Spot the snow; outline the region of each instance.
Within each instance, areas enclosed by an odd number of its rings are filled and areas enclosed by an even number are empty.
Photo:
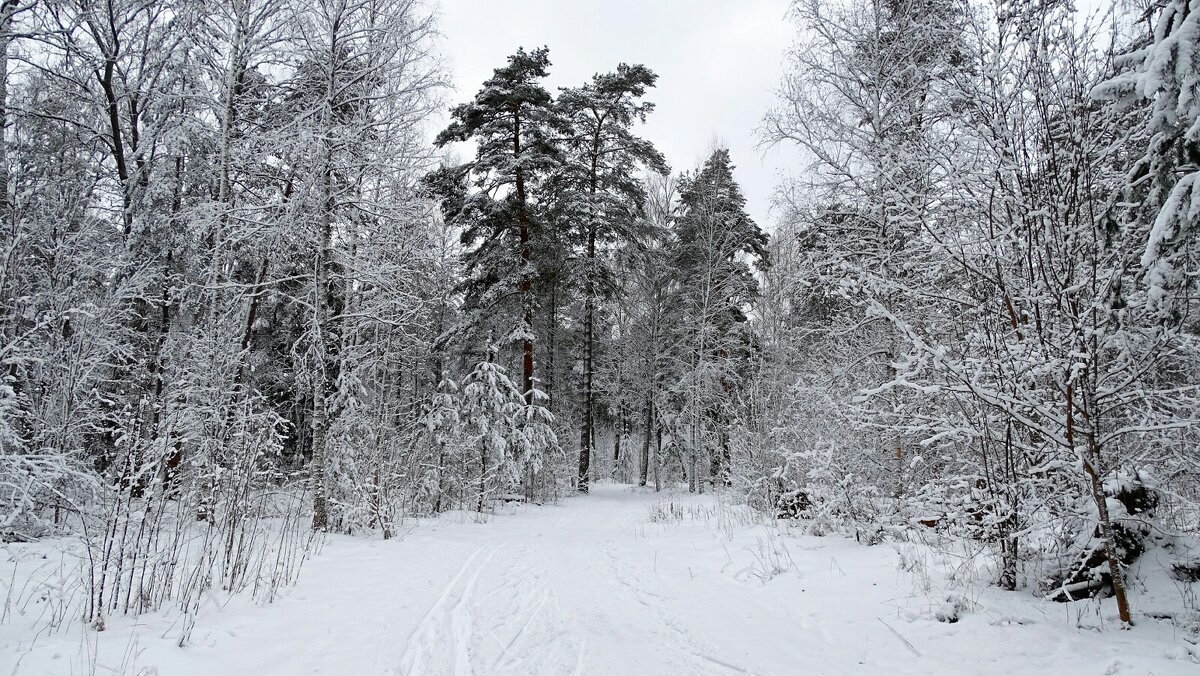
[[[1131,630],[1119,631],[1111,601],[1053,604],[1025,592],[1003,592],[972,579],[972,567],[915,544],[864,546],[843,537],[812,537],[711,497],[600,484],[590,494],[547,506],[509,505],[485,519],[463,511],[412,524],[393,541],[334,535],[304,569],[298,584],[273,604],[259,607],[244,599],[214,596],[199,612],[190,644],[178,648],[179,627],[167,615],[110,621],[106,632],[85,631],[80,624],[35,639],[21,622],[0,625],[0,673],[65,674],[87,672],[95,650],[96,673],[215,674],[785,674],[899,673],[904,674],[1117,673],[1196,674],[1196,648],[1181,640],[1168,621],[1142,616]],[[1159,580],[1154,603],[1172,605],[1170,584]]]

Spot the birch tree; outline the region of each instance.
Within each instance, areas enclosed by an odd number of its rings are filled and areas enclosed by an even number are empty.
[[[380,279],[366,278],[383,270],[364,270],[358,247],[399,225],[412,198],[405,199],[405,189],[414,188],[422,157],[416,129],[433,102],[432,95],[441,82],[426,53],[431,22],[414,0],[331,0],[317,3],[301,16],[302,57],[290,87],[297,111],[298,129],[309,144],[307,153],[301,155],[304,196],[294,201],[290,216],[306,226],[302,239],[311,255],[311,294],[304,303],[310,308],[307,363],[311,369],[312,421],[313,528],[329,528],[328,506],[330,431],[344,405],[348,380],[347,348],[356,340],[348,323],[362,308],[354,306],[366,284],[378,290]]]

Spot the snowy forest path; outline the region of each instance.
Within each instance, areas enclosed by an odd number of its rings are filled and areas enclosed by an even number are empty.
[[[182,651],[161,624],[113,625],[99,636],[120,653],[97,661],[120,673],[206,674],[342,674],[440,675],[636,674],[640,675],[1030,673],[1029,665],[1046,665],[1049,673],[1099,674],[1126,660],[1129,651],[1156,645],[1136,643],[1139,630],[1103,634],[1075,629],[1057,606],[1028,595],[976,589],[961,620],[951,625],[936,619],[950,592],[934,573],[901,572],[896,546],[865,547],[847,538],[807,536],[715,497],[597,483],[589,495],[569,497],[552,506],[510,505],[491,515],[457,512],[409,524],[398,538],[386,541],[364,536],[330,536],[323,550],[306,564],[298,584],[271,605],[257,607],[243,598],[217,600],[202,609],[191,641]],[[1187,664],[1154,658],[1157,674],[1187,673]],[[917,553],[930,550],[913,549],[905,554],[910,569]]]
[[[413,525],[392,542],[332,535],[323,551],[307,564],[299,585],[271,606],[236,612],[240,617],[199,623],[192,651],[222,665],[221,673],[526,674],[707,674],[780,673],[780,666],[800,657],[798,641],[778,639],[808,625],[786,604],[774,603],[755,574],[757,541],[723,547],[717,504],[709,498],[599,483],[588,495],[572,496],[553,506],[509,505],[504,513],[485,516],[459,511]],[[292,636],[272,649],[268,636]],[[808,639],[824,642],[821,632],[809,632]]]
[[[491,546],[485,559],[474,552],[409,637],[397,674],[563,674],[639,672],[649,664],[660,664],[666,673],[753,673],[725,658],[708,655],[687,624],[666,607],[654,569],[655,549],[638,546],[642,527],[659,496],[635,493],[627,487],[597,486],[590,495],[574,497],[555,508],[529,510],[504,525],[504,540]],[[471,620],[470,626],[445,621],[447,598]],[[645,654],[636,646],[652,647],[653,654]]]

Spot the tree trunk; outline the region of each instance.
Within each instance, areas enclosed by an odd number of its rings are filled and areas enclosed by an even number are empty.
[[[529,268],[532,256],[527,208],[527,195],[524,171],[519,165],[521,154],[521,119],[519,113],[514,115],[513,153],[519,164],[515,172],[515,188],[517,199],[517,215],[522,265],[521,280],[519,284],[523,307],[522,364],[522,373],[523,395],[527,406],[532,405],[534,384],[533,323],[532,272]]]
[[[1099,515],[1099,526],[1105,549],[1105,555],[1109,569],[1114,596],[1118,609],[1119,618],[1124,626],[1132,625],[1130,610],[1120,562],[1117,555],[1117,548],[1105,492],[1100,478],[1096,470],[1099,455],[1098,449],[1094,449],[1094,440],[1089,440],[1092,448],[1089,452],[1090,457],[1083,465],[1088,476],[1093,499],[1097,507]]]
[[[696,493],[701,492],[701,483],[698,474],[698,454],[696,430],[697,421],[694,421],[691,431],[691,443],[688,452],[688,470],[687,470],[689,490],[690,493]]]
[[[558,282],[557,274],[551,279],[550,294],[550,304],[548,320],[548,341],[546,355],[546,365],[543,372],[544,388],[547,398],[547,408],[552,414],[556,405],[553,393],[555,374],[555,347],[557,335],[558,309]]]
[[[105,96],[109,128],[108,144],[114,161],[122,191],[122,204],[123,234],[128,238],[132,233],[133,226],[132,205],[130,178],[126,159],[123,135],[120,123],[119,104],[119,97],[115,89],[116,57],[111,54],[106,56],[105,64],[102,71],[96,71],[97,79]]]
[[[613,453],[614,475],[621,459],[621,450],[622,438],[624,431],[624,409],[619,407],[617,424],[615,426]]]
[[[643,444],[639,461],[639,475],[638,486],[645,486],[647,483],[649,464],[649,457],[651,445],[651,440],[653,432],[653,396],[647,396],[646,401],[644,420],[644,437]]]
[[[1012,424],[1010,420],[1006,425],[1004,444],[1004,482],[1010,486],[1006,490],[1009,503],[1009,516],[1004,520],[1002,536],[1002,563],[999,583],[1002,588],[1013,592],[1017,587],[1019,558],[1019,537],[1013,534],[1021,527],[1016,515],[1019,513],[1019,504],[1015,491],[1011,488],[1018,482],[1015,473],[1015,459],[1012,438]]]
[[[613,459],[614,465],[613,473],[615,478],[620,481],[624,482],[628,481],[628,472],[625,471],[628,463],[624,462],[622,454],[623,439],[626,431],[626,411],[622,402],[618,407],[617,421],[615,434]]]
[[[433,508],[434,515],[441,514],[445,487],[446,444],[441,440],[439,435],[434,435],[437,448],[437,485]],[[440,395],[444,392],[443,384],[445,380],[445,367],[441,350],[435,348],[433,364],[434,392]],[[447,310],[446,305],[440,305],[437,315],[436,331],[435,336],[440,336],[444,332],[445,314]],[[442,406],[440,399],[436,406]]]
[[[314,365],[316,372],[313,376],[314,381],[312,426],[313,432],[311,469],[314,481],[313,514],[313,529],[326,530],[328,526],[326,478],[325,474],[327,437],[329,422],[328,414],[325,333],[328,322],[328,309],[326,299],[328,281],[327,257],[329,253],[332,226],[330,213],[326,212],[322,216],[322,241],[317,254],[314,308]],[[327,174],[322,186],[328,188]]]
[[[900,498],[905,492],[904,468],[905,463],[903,443],[899,432],[894,432],[890,439],[890,446],[896,463],[895,496]],[[889,382],[894,382],[899,375],[894,365],[897,358],[897,336],[894,327],[889,330],[889,339],[887,372]],[[898,390],[892,389],[893,397],[898,396]],[[894,421],[892,425],[898,425]],[[893,409],[897,408],[894,403]]]
[[[481,513],[483,512],[486,489],[487,465],[487,448],[485,443],[480,443],[480,478],[477,511]]]
[[[662,448],[662,429],[660,424],[656,424],[655,427],[656,442],[653,466],[655,487],[655,491],[658,492],[661,490],[660,474],[660,467]]]
[[[581,435],[578,469],[578,490],[585,493],[589,491],[588,481],[594,437],[594,320],[595,295],[594,268],[596,253],[596,226],[593,219],[588,226],[587,254],[585,274],[584,357],[584,378]],[[591,182],[591,196],[595,196],[597,187],[594,161]]]
[[[332,77],[327,84],[324,127],[325,134],[320,182],[322,203],[320,218],[320,229],[315,271],[313,343],[314,362],[313,427],[313,439],[311,469],[314,481],[313,512],[313,529],[324,530],[328,529],[326,464],[327,439],[329,426],[327,356],[329,313],[329,266],[331,262],[333,219],[336,204],[333,187],[332,149],[330,143],[328,126],[332,124],[332,105],[335,84]],[[337,54],[336,41],[331,46],[331,59]]]
[[[582,421],[580,435],[580,447],[578,463],[578,490],[585,493],[589,490],[588,486],[593,435],[593,363],[592,316],[591,302],[589,298],[585,312],[584,330],[585,334],[584,365],[584,380],[582,414]]]
[[[7,101],[9,68],[8,63],[9,47],[12,39],[10,34],[12,13],[17,9],[17,0],[5,0],[0,7],[0,226],[8,230],[10,221],[9,217],[10,207],[8,194],[9,188],[7,142],[5,131],[7,127]]]
[[[1100,459],[1100,450],[1096,443],[1095,434],[1087,434],[1088,447],[1082,464],[1089,481],[1090,492],[1098,511],[1100,533],[1104,543],[1105,557],[1108,564],[1114,596],[1118,607],[1118,614],[1123,625],[1128,626],[1132,625],[1130,611],[1120,563],[1119,559],[1105,492],[1097,469]],[[1075,446],[1074,431],[1074,385],[1068,384],[1065,390],[1066,416],[1066,439],[1068,446],[1074,450]]]
[[[442,505],[444,489],[445,459],[446,459],[445,448],[443,444],[438,443],[437,468],[437,487],[433,507],[433,513],[436,515],[442,513]]]

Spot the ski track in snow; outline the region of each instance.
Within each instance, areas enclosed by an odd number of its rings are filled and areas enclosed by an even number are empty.
[[[596,485],[592,494],[544,507],[515,506],[478,524],[476,516],[457,512],[419,523],[400,541],[332,536],[323,553],[306,564],[300,583],[272,605],[258,608],[243,600],[206,611],[188,648],[175,648],[176,636],[153,618],[112,622],[100,638],[99,673],[220,674],[367,674],[465,676],[564,674],[731,675],[896,673],[903,674],[1195,674],[1198,666],[1180,655],[1170,629],[1147,621],[1127,632],[1079,630],[1063,606],[985,588],[974,600],[979,606],[955,624],[939,623],[931,616],[945,592],[922,591],[912,575],[897,571],[895,550],[889,546],[865,547],[844,539],[793,536],[756,523],[741,510],[716,505],[711,497],[637,491],[625,486]],[[20,673],[78,673],[80,637],[63,634],[22,649]],[[650,521],[651,508],[669,501],[684,518],[662,523]],[[763,570],[767,547],[778,557],[784,547],[792,570]],[[0,673],[9,673],[18,654],[6,659],[5,648],[19,644],[0,633]],[[1023,624],[994,622],[995,617],[1031,617]]]
[[[422,618],[408,639],[407,648],[401,660],[401,673],[424,673],[428,668],[427,663],[433,656],[441,639],[449,632],[453,635],[456,652],[455,674],[469,673],[469,649],[466,644],[469,640],[469,616],[465,620],[462,606],[470,601],[471,594],[482,570],[476,571],[464,588],[460,589],[459,584],[483,550],[481,549],[473,553],[459,571],[444,588],[440,596]],[[449,611],[445,608],[452,603]]]

